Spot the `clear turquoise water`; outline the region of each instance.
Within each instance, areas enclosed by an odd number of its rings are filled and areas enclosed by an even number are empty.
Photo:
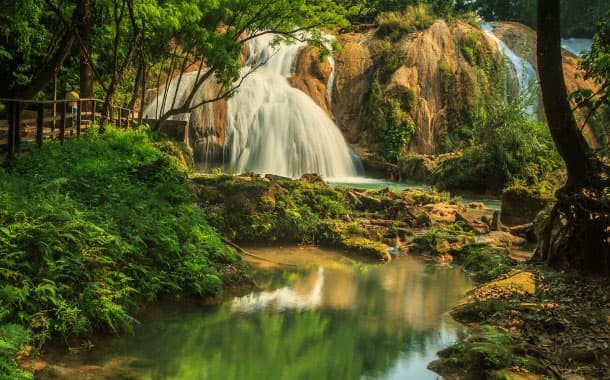
[[[471,283],[460,269],[428,265],[408,257],[402,257],[387,265],[361,263],[340,253],[312,248],[260,248],[251,251],[272,261],[291,264],[291,266],[274,265],[267,261],[260,261],[255,277],[262,289],[243,296],[233,297],[215,306],[169,304],[149,310],[132,336],[126,336],[99,343],[96,349],[77,358],[81,365],[100,365],[106,375],[114,373],[131,379],[170,380],[227,379],[281,380],[292,379],[438,379],[437,375],[425,368],[436,356],[436,352],[455,341],[458,327],[445,313],[460,301]]]

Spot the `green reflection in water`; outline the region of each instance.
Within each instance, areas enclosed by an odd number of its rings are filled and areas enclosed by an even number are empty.
[[[448,268],[428,266],[409,258],[402,258],[387,265],[355,265],[348,263],[331,269],[316,267],[315,262],[307,269],[277,269],[258,272],[258,281],[269,289],[230,300],[219,306],[161,310],[140,325],[135,335],[112,340],[95,351],[85,361],[101,364],[106,367],[129,366],[131,378],[162,380],[230,379],[327,379],[394,378],[435,379],[436,375],[425,369],[427,363],[434,359],[436,351],[452,342],[455,336],[455,326],[441,317],[459,299],[470,284],[461,271]],[[324,254],[317,250],[300,254]],[[256,254],[271,255],[267,249]],[[138,358],[136,362],[125,358]]]

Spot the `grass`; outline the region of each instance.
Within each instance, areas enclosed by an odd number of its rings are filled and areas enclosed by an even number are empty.
[[[385,12],[380,14],[376,17],[376,21],[379,26],[378,33],[382,37],[388,37],[391,41],[396,41],[406,34],[421,30],[426,29],[433,24],[436,18],[430,5],[426,4],[419,4],[415,6],[408,6],[403,12]]]

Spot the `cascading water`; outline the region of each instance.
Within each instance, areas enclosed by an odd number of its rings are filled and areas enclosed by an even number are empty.
[[[348,177],[357,175],[360,163],[358,158],[352,153],[338,128],[326,113],[305,93],[291,86],[287,79],[293,75],[298,55],[305,43],[288,44],[283,42],[272,47],[273,35],[264,35],[248,42],[248,61],[241,71],[242,75],[246,75],[253,67],[259,67],[249,74],[233,97],[228,101],[225,148],[225,165],[237,172],[253,171],[258,173],[273,174],[291,177],[298,177],[306,173],[316,173],[325,178]]]
[[[533,97],[524,110],[531,118],[537,118],[537,96],[530,96],[530,94],[537,94],[537,76],[536,71],[532,65],[527,60],[523,59],[516,54],[501,40],[493,33],[493,26],[488,23],[482,23],[481,28],[491,39],[495,41],[504,57],[507,59],[507,68],[509,73],[513,73],[516,77],[518,85],[518,92],[519,96]]]
[[[593,39],[575,38],[571,38],[567,39],[561,39],[561,47],[571,53],[577,57],[581,57],[583,52],[587,52],[590,51],[593,43]]]
[[[217,129],[215,116],[214,103],[208,103],[190,112],[171,116],[168,120],[180,120],[189,122],[189,127],[184,142],[192,148],[197,162],[205,166],[215,161],[222,154]],[[185,73],[185,74],[170,81],[166,91],[165,86],[161,86],[155,99],[143,111],[145,118],[157,119],[164,113],[170,110],[183,105],[194,86],[197,79],[197,71]],[[216,94],[212,86],[202,86],[194,96],[192,103],[196,104],[208,99],[214,98]]]

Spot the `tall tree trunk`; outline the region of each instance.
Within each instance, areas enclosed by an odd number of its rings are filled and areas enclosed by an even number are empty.
[[[80,0],[80,6],[78,9],[78,21],[77,28],[80,38],[80,98],[93,98],[93,68],[89,58],[92,56],[91,39],[91,24],[92,20],[91,9],[91,0]]]
[[[585,182],[592,169],[591,162],[587,158],[588,145],[578,127],[570,106],[564,79],[560,41],[560,0],[538,0],[538,38],[537,51],[539,74],[542,93],[542,98],[551,135],[560,154],[566,164],[568,176],[567,187],[577,186]]]
[[[538,0],[538,36],[537,51],[540,82],[543,102],[550,131],[558,151],[566,164],[568,177],[565,186],[556,192],[557,203],[544,220],[538,238],[539,242],[533,259],[545,262],[551,266],[566,269],[574,269],[606,275],[610,274],[610,204],[603,194],[604,188],[610,186],[607,166],[600,162],[590,150],[578,127],[571,109],[564,80],[560,42],[560,0]]]

